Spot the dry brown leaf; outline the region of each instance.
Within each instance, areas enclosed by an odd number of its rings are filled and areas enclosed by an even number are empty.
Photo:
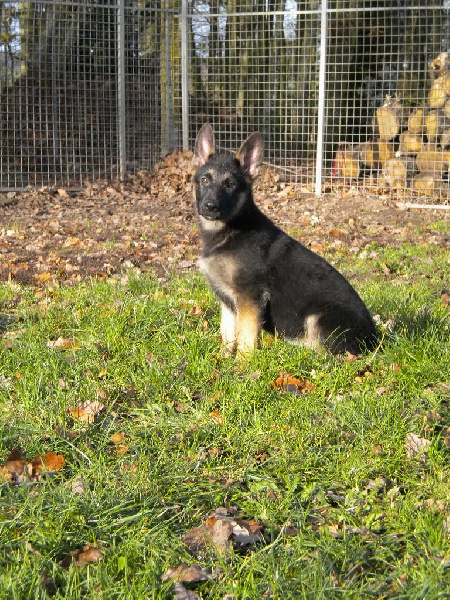
[[[207,532],[207,541],[212,543],[219,551],[221,553],[225,553],[229,550],[231,541],[230,540],[233,530],[233,523],[218,519],[214,517],[211,517],[206,520],[205,525]]]
[[[444,291],[441,294],[441,303],[442,307],[447,309],[450,310],[450,295],[448,292]]]
[[[201,600],[201,596],[192,590],[188,590],[182,583],[177,582],[174,586],[174,600]]]
[[[263,541],[262,526],[255,520],[236,519],[225,509],[217,509],[206,519],[201,526],[193,528],[185,534],[184,539],[185,544],[194,552],[201,552],[208,548],[214,548],[221,554],[227,553],[231,547],[240,552],[244,552],[254,546],[254,545]]]
[[[86,492],[86,484],[82,476],[80,475],[73,479],[73,480],[71,484],[71,489],[72,493],[76,495],[83,496]]]
[[[118,433],[116,433],[111,436],[110,439],[111,442],[116,445],[123,444],[127,441],[127,438],[124,431]]]
[[[82,345],[79,339],[73,338],[64,338],[63,336],[59,336],[56,340],[49,340],[47,343],[47,347],[51,349],[58,350],[72,350],[81,349]]]
[[[50,273],[39,273],[35,275],[35,280],[39,283],[45,283],[49,282],[52,278],[52,274]]]
[[[417,458],[423,462],[427,461],[426,460],[426,455],[427,451],[431,444],[430,441],[417,435],[412,433],[408,433],[406,437],[405,444],[405,448],[408,459]]]
[[[251,529],[252,527],[250,523],[246,521],[239,521],[234,524],[232,533],[235,549],[242,550],[252,546],[262,541],[262,535],[260,529],[253,532]]]
[[[73,564],[76,566],[81,567],[91,563],[95,563],[101,561],[104,557],[103,553],[96,547],[91,545],[92,544],[87,544],[80,549],[76,549],[71,551],[61,560],[60,565],[64,568],[69,568]]]
[[[104,556],[102,552],[97,548],[91,545],[85,545],[77,557],[75,562],[76,566],[83,566],[90,563],[95,563],[103,560]]]
[[[169,568],[162,577],[162,582],[174,580],[178,582],[186,583],[190,584],[197,583],[213,579],[211,574],[196,564],[188,565],[182,562],[177,568]]]
[[[27,466],[28,474],[32,479],[39,479],[41,474],[44,472],[53,473],[60,471],[65,464],[65,460],[63,456],[53,452],[49,452],[44,455],[35,456]]]
[[[283,372],[281,372],[279,377],[275,381],[271,383],[271,389],[279,389],[293,394],[300,395],[313,391],[316,387],[312,382],[307,379],[300,379],[287,374]]]
[[[6,483],[12,481],[14,477],[12,473],[5,467],[0,467],[0,484]]]
[[[212,411],[210,414],[210,415],[214,422],[218,425],[223,425],[224,421],[224,416],[220,413],[217,411]]]
[[[81,422],[89,424],[94,422],[95,418],[98,414],[104,410],[105,406],[104,404],[98,401],[86,401],[75,407],[68,407],[68,413],[73,419]]]
[[[61,470],[65,463],[65,459],[64,459],[63,455],[57,454],[53,452],[48,452],[42,457],[44,466],[47,471],[54,472]]]
[[[24,471],[25,467],[25,456],[21,453],[19,449],[16,448],[12,450],[5,463],[5,469],[10,472],[12,476],[17,476],[21,475]]]

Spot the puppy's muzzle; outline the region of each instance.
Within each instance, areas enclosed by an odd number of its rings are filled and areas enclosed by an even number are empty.
[[[215,199],[205,199],[201,204],[199,212],[201,216],[209,220],[218,220],[221,218],[221,214],[219,202]]]

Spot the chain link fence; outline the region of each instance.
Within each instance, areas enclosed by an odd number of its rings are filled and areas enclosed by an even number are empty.
[[[216,0],[106,1],[27,0],[23,2],[0,2],[0,188],[15,189],[31,185],[79,185],[96,178],[112,178],[152,167],[162,155],[178,147],[192,148],[197,129],[208,120],[215,129],[219,148],[234,151],[249,133],[260,129],[267,143],[266,161],[284,177],[320,192],[341,183],[363,188],[447,198],[450,157],[450,64],[448,57],[450,3],[362,1]]]

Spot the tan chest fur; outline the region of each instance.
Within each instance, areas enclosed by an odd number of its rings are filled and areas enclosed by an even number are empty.
[[[200,258],[199,262],[199,266],[201,270],[208,279],[213,287],[219,294],[223,294],[235,304],[236,304],[236,290],[235,283],[236,266],[234,260],[228,256],[213,255],[213,256]]]

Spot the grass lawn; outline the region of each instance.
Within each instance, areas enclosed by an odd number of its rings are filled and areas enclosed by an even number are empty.
[[[30,289],[4,283],[0,291],[0,598],[185,599],[336,598],[450,598],[450,376],[449,307],[441,293],[449,282],[449,252],[435,246],[400,246],[396,249],[369,247],[362,255],[337,252],[326,257],[347,274],[379,321],[384,336],[381,350],[350,363],[265,336],[260,349],[249,359],[237,361],[222,355],[218,336],[219,308],[200,275],[165,278],[128,274],[114,280],[85,282],[73,287]],[[166,573],[182,564],[199,566],[195,574],[179,572],[179,582]],[[273,384],[282,371],[301,380],[283,389]]]

